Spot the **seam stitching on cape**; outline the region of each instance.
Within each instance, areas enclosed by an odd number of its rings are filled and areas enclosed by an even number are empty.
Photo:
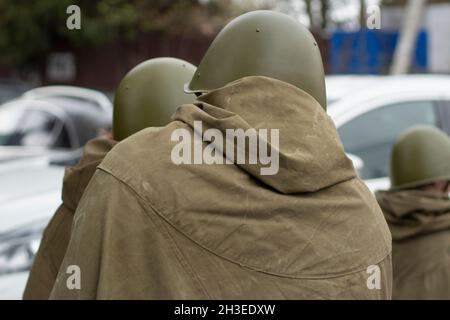
[[[148,212],[148,206],[147,204],[148,200],[144,198],[131,186],[121,179],[104,168],[100,167],[97,168],[107,174],[130,190],[133,194],[141,200],[139,204],[142,206],[145,212],[145,216],[151,220],[156,224],[154,225],[160,225],[165,230],[166,236],[162,236],[168,240],[169,246],[174,253],[176,258],[185,271],[189,273],[194,279],[198,289],[204,293],[210,300],[212,298],[204,286],[199,277],[195,272],[191,265],[177,245],[175,241],[166,226],[158,221],[155,221]],[[156,213],[157,211],[150,205],[150,209]],[[159,213],[156,214],[160,217]]]
[[[236,261],[232,258],[226,257],[220,254],[215,252],[211,249],[193,239],[184,231],[179,228],[171,221],[162,214],[159,211],[151,202],[149,199],[143,197],[134,187],[130,185],[122,179],[122,177],[116,175],[110,168],[106,168],[103,166],[97,168],[109,174],[133,190],[138,197],[143,200],[143,205],[146,206],[148,205],[158,216],[172,226],[176,230],[185,237],[205,250],[221,258],[245,268],[269,275],[285,278],[298,279],[302,279],[317,280],[338,278],[347,276],[367,270],[363,267],[345,273],[329,276],[296,276],[284,274],[281,274],[269,271],[259,269],[259,268],[252,266]],[[379,264],[389,256],[392,252],[388,252],[385,256],[375,263],[373,264]]]

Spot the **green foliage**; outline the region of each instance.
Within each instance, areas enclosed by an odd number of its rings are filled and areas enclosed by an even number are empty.
[[[30,0],[0,0],[0,63],[8,65],[20,65],[37,61],[43,59],[56,43],[63,43],[72,46],[96,46],[103,43],[119,39],[125,41],[133,40],[140,34],[153,31],[176,32],[195,32],[197,27],[201,24],[197,17],[222,15],[230,1],[211,0],[205,4],[196,0]],[[69,16],[66,12],[67,6],[77,4],[81,10],[81,30],[67,30],[66,21]]]
[[[57,1],[41,0],[37,1],[15,0],[0,0],[0,61],[4,63],[17,64],[30,59],[47,51],[50,45],[49,41],[61,21],[63,21],[65,27],[66,8],[70,1],[61,0]]]

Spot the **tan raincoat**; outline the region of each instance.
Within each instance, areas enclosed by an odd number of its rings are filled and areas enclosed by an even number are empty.
[[[83,156],[75,166],[67,169],[63,181],[62,200],[63,202],[58,209],[46,228],[38,251],[35,257],[23,297],[25,299],[48,299],[53,286],[69,242],[74,214],[84,190],[94,173],[97,167],[116,142],[109,140],[100,138],[89,141],[85,146]]]
[[[377,192],[377,198],[391,230],[393,239],[393,273],[394,277],[393,294],[393,299],[450,299],[450,200],[448,195],[429,191],[407,190],[405,191]]]
[[[333,123],[316,101],[302,90],[281,81],[263,77],[247,77],[200,97],[196,103],[179,107],[172,122],[165,127],[145,129],[116,145],[101,164],[87,188],[76,212],[70,244],[51,295],[55,299],[294,299],[389,299],[391,294],[391,236],[376,200],[366,187],[356,176],[351,162],[345,155]],[[170,153],[179,142],[170,140],[175,129],[185,129],[192,134],[194,120],[202,121],[204,129],[215,128],[222,132],[235,128],[279,129],[279,172],[275,175],[260,175],[261,164],[173,164]],[[73,265],[78,266],[80,273],[70,271]],[[366,272],[377,268],[374,275]]]

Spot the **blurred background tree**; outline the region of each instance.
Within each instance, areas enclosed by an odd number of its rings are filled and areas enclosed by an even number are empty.
[[[366,65],[371,59],[367,58],[371,53],[382,67],[377,72],[386,72],[394,46],[391,34],[400,31],[402,11],[408,0],[34,0],[0,0],[0,78],[17,78],[37,84],[52,84],[58,81],[51,77],[53,68],[73,68],[76,72],[64,83],[111,89],[130,68],[143,60],[158,56],[175,56],[196,64],[200,62],[201,58],[215,35],[231,18],[255,9],[268,9],[286,13],[309,27],[317,40],[328,72],[356,72],[349,65]],[[380,5],[383,12],[383,30],[370,30],[366,29],[367,9],[373,4]],[[81,8],[81,30],[68,30],[65,23],[69,16],[65,10],[73,3]],[[428,42],[442,38],[439,23],[446,26],[445,20],[440,22],[428,17],[426,25],[420,26],[430,34]],[[355,48],[354,42],[361,35],[366,36],[369,32],[373,33],[375,43],[381,49],[375,53],[364,38]],[[437,44],[430,50],[424,41],[422,52],[429,52],[430,57],[440,52],[445,56],[447,51]],[[428,4],[442,3],[450,0],[428,0]],[[426,55],[421,53],[421,67],[426,65]],[[440,64],[445,58],[430,58]],[[429,16],[435,16],[439,9],[435,9]],[[376,72],[370,69],[364,69],[360,72]],[[432,70],[448,70],[446,66]]]
[[[157,31],[163,31],[167,34],[181,32],[193,32],[210,33],[215,31],[231,13],[229,0],[211,0],[207,1],[195,0],[97,0],[41,0],[37,1],[21,0],[0,0],[0,63],[7,65],[20,65],[36,62],[44,58],[51,49],[53,44],[61,41],[74,46],[95,46],[116,40],[130,41],[136,39],[140,34]],[[69,16],[66,12],[66,8],[72,4],[77,4],[81,9],[81,30],[71,31],[66,28],[66,20]]]

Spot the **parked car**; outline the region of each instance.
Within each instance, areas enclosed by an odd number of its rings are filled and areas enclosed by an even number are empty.
[[[369,75],[330,75],[325,78],[327,94],[327,101],[329,105],[361,89],[364,89],[378,82],[386,77],[385,76]]]
[[[359,171],[362,178],[372,191],[390,188],[389,174],[390,150],[396,138],[407,129],[418,124],[432,125],[442,129],[450,134],[450,76],[442,75],[406,75],[379,77],[342,95],[328,106],[328,113],[334,121],[344,145],[345,151],[363,160]],[[348,88],[352,85],[347,83]]]
[[[111,128],[112,112],[112,104],[106,96],[99,92],[87,89],[63,86],[54,86],[32,89],[17,99],[4,104],[0,108],[0,299],[21,299],[34,256],[39,245],[45,227],[61,202],[61,193],[64,167],[51,165],[53,163],[69,165],[77,161],[81,155],[83,145],[90,139],[98,135],[100,128]]]
[[[112,120],[112,104],[105,95],[99,92],[87,89],[63,86],[36,88],[27,92],[17,99],[0,106],[0,163],[20,158],[41,155],[48,156],[53,163],[72,164],[78,159],[82,152],[82,148],[87,141],[97,136],[101,129],[110,129]]]
[[[112,114],[112,106],[111,101],[105,94],[95,90],[85,88],[70,86],[46,86],[44,87],[39,87],[28,91],[23,94],[22,98],[35,98],[58,97],[67,98],[79,100],[87,102],[92,104],[107,114]]]
[[[0,166],[0,299],[20,299],[24,290],[30,268],[35,254],[39,246],[43,231],[55,211],[61,202],[61,191],[64,168],[60,166],[50,166],[46,157],[35,157],[6,163]]]

